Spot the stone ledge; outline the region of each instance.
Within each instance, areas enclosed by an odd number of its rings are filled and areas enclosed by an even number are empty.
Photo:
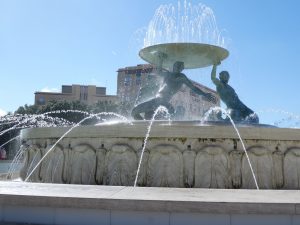
[[[231,125],[221,125],[217,126],[209,125],[200,125],[200,122],[190,123],[192,122],[178,121],[170,124],[166,121],[157,121],[153,123],[150,135],[151,138],[179,138],[181,137],[196,138],[232,139],[238,139],[237,133]],[[146,133],[149,125],[149,121],[142,121],[131,124],[121,124],[90,126],[81,126],[76,128],[65,137],[70,138],[99,138],[97,137],[106,138],[111,138],[115,137],[120,138],[145,138]],[[295,129],[258,126],[242,126],[238,125],[237,127],[243,139],[260,140],[273,140],[277,141],[282,140],[291,141],[300,140],[299,130]],[[43,128],[29,128],[21,130],[21,139],[44,138],[59,138],[67,132],[72,127],[45,127]]]
[[[300,202],[300,191],[290,190],[258,190],[208,189],[166,188],[142,187],[106,186],[55,184],[27,183],[20,182],[0,182],[0,205],[63,208],[79,208],[109,210],[158,212],[197,213],[232,214],[284,214],[293,215],[300,214],[299,208]]]

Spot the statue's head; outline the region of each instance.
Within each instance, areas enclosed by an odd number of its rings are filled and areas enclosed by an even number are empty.
[[[182,71],[184,68],[184,62],[178,61],[176,61],[173,66],[173,72],[180,72],[178,73],[182,72]]]
[[[219,73],[219,77],[220,81],[227,84],[229,80],[230,76],[228,72],[227,71],[223,71]]]

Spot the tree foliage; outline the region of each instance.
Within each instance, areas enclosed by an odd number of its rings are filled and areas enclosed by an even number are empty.
[[[99,101],[94,104],[89,106],[79,101],[50,101],[47,105],[43,106],[29,105],[20,106],[15,112],[15,114],[42,114],[46,113],[50,116],[55,117],[62,118],[74,123],[77,123],[83,119],[90,114],[97,114],[103,112],[110,112],[115,113],[126,116],[130,115],[128,107],[125,103],[119,104],[113,102],[107,101]],[[92,122],[87,122],[83,124],[89,124]]]
[[[3,117],[0,117],[0,134],[6,130],[9,129],[6,133],[0,136],[0,146],[15,137],[19,135],[19,132],[22,127],[32,127],[39,126],[39,121],[42,118],[38,115],[48,114],[46,120],[53,119],[57,120],[59,125],[60,118],[66,120],[72,123],[77,123],[87,117],[87,116],[97,114],[103,112],[110,112],[119,114],[125,116],[129,116],[131,111],[131,103],[121,103],[117,104],[109,101],[98,102],[94,104],[89,106],[79,101],[51,101],[46,105],[42,106],[32,105],[28,105],[20,106],[13,114],[9,114]],[[94,117],[90,118],[82,123],[82,125],[94,124],[99,121]],[[30,118],[32,115],[36,124],[28,125],[27,123],[18,125],[18,123],[22,122],[27,121],[26,118]],[[4,147],[8,150],[10,155],[14,155],[13,149],[11,149],[7,143]],[[109,116],[104,119],[110,118],[114,118],[114,116],[110,117]]]
[[[118,107],[120,106],[118,104],[107,101],[98,101],[97,103],[91,106],[90,105],[90,110],[93,114],[94,113],[109,112],[118,113],[119,111]]]

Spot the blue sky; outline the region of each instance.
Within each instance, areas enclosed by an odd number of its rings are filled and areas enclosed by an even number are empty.
[[[141,48],[140,44],[135,35],[137,31],[148,25],[158,7],[163,4],[178,4],[177,0],[162,1],[154,0],[143,1],[139,0],[116,0],[108,1],[86,0],[43,0],[0,0],[0,74],[1,78],[0,97],[0,111],[14,111],[20,106],[26,104],[33,104],[35,91],[46,90],[60,90],[62,84],[89,84],[107,87],[108,94],[116,94],[117,69],[123,67],[144,63],[137,55],[137,49]],[[279,1],[267,0],[260,1],[256,0],[247,1],[237,0],[205,0],[197,1],[189,0],[193,4],[203,3],[214,11],[219,29],[225,30],[231,41],[228,47],[230,54],[229,58],[220,66],[219,70],[228,70],[231,75],[230,83],[235,89],[242,101],[259,114],[263,123],[272,123],[286,117],[283,111],[293,115],[299,119],[300,111],[299,99],[300,71],[300,38],[300,2],[296,0]],[[199,71],[186,72],[190,78],[215,89],[210,79],[210,68]]]

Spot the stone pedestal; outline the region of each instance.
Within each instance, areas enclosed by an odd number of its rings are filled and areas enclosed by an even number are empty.
[[[232,126],[226,125],[202,125],[196,122],[171,122],[158,121],[153,124],[145,150],[138,181],[138,186],[173,187],[211,188],[242,188],[251,189],[256,187],[241,142]],[[132,124],[122,124],[76,127],[56,145],[28,180],[34,182],[84,184],[115,185],[129,186],[133,185],[149,122],[143,121]],[[238,126],[239,131],[247,150],[260,189],[300,189],[300,130],[258,126]],[[43,156],[63,134],[71,128],[30,128],[22,131],[23,148],[25,152],[25,164],[20,176],[24,179]]]

